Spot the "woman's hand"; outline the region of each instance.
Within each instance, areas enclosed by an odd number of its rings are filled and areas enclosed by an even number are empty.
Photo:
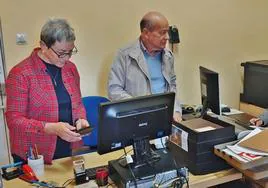
[[[253,118],[251,119],[250,120],[250,124],[257,126],[262,126],[264,122],[259,118]]]
[[[173,116],[173,120],[176,122],[178,122],[178,123],[182,121],[182,118],[181,113],[177,112],[175,112]]]
[[[79,119],[75,122],[76,126],[77,131],[78,130],[82,128],[89,127],[90,126],[87,120],[83,119]]]
[[[60,137],[64,140],[70,142],[76,142],[81,140],[81,135],[73,131],[76,130],[76,127],[72,126],[67,123],[59,122],[56,123],[46,123],[44,129],[45,133],[52,135],[56,135]]]

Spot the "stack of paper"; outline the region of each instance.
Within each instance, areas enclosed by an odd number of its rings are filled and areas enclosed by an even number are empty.
[[[268,130],[263,130],[256,128],[235,145],[229,146],[224,150],[223,151],[229,155],[230,155],[239,160],[239,161],[246,162],[252,161],[260,158],[264,156],[268,156],[268,145],[266,139],[268,136]]]

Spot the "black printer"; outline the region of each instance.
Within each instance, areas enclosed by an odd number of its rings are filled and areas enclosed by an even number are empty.
[[[188,168],[191,173],[195,175],[200,175],[214,172],[229,168],[231,167],[223,160],[215,155],[213,151],[215,145],[227,142],[234,141],[236,138],[234,126],[215,117],[206,115],[202,118],[198,118],[180,122],[181,123],[173,123],[172,132],[168,145],[169,149],[173,155],[177,163]]]

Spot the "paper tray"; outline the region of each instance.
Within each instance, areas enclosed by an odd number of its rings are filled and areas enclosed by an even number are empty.
[[[229,164],[239,170],[247,176],[255,180],[256,180],[268,177],[268,157],[263,157],[260,159],[248,162],[243,162],[239,161],[231,156],[222,151],[222,150],[226,148],[227,145],[233,145],[239,141],[233,141],[227,143],[216,145],[214,147],[214,151],[215,155],[216,155],[223,159]]]

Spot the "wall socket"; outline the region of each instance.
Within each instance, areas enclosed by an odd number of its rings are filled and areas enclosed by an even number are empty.
[[[21,45],[27,44],[26,35],[25,33],[17,33],[16,36],[16,44]]]

